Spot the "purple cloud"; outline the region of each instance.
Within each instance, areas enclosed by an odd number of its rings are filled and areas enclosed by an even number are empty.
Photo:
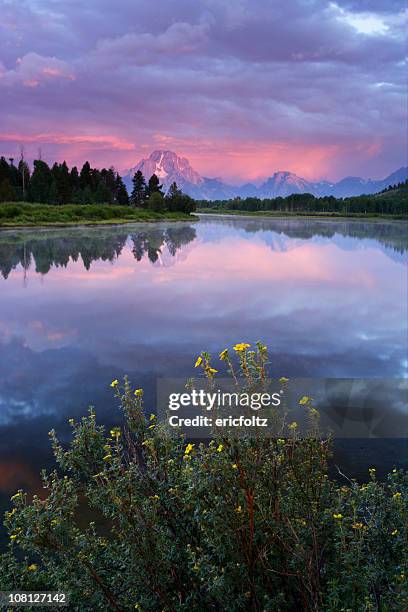
[[[405,142],[401,127],[405,120],[405,31],[408,13],[402,2],[366,1],[289,0],[284,3],[272,3],[267,0],[219,0],[156,2],[123,0],[116,5],[104,0],[66,3],[53,0],[9,2],[3,0],[0,16],[0,138],[4,155],[15,155],[19,142],[25,142],[32,157],[41,145],[44,157],[80,163],[89,158],[94,164],[114,164],[120,169],[134,165],[139,158],[162,144],[190,158],[197,170],[206,175],[221,175],[231,180],[266,176],[279,169],[289,169],[311,178],[336,178],[349,173],[381,178],[405,162]]]

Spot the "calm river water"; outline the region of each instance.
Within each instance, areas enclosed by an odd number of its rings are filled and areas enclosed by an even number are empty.
[[[98,418],[109,425],[120,420],[109,386],[110,381],[127,373],[135,385],[146,388],[146,396],[153,405],[157,376],[191,377],[194,359],[202,349],[215,353],[234,342],[263,340],[270,348],[272,373],[292,377],[322,377],[407,378],[407,224],[237,218],[205,217],[194,223],[149,225],[141,224],[107,228],[0,231],[0,492],[4,500],[19,487],[37,489],[39,468],[51,463],[47,431],[54,426],[64,439],[68,432],[67,418],[83,415],[90,404],[96,407]],[[407,465],[407,441],[387,440],[378,445],[352,441],[342,455],[357,472],[373,462],[388,467],[396,463]]]

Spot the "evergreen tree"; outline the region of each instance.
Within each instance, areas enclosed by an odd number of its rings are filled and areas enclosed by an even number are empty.
[[[116,197],[115,198],[116,202],[120,205],[128,205],[129,203],[129,198],[127,190],[125,185],[122,179],[119,174],[116,174],[115,187],[115,193]]]
[[[162,185],[160,185],[160,183],[159,179],[156,174],[153,174],[150,178],[148,182],[147,191],[147,198],[150,198],[153,194],[154,193],[160,193],[163,197]]]
[[[93,204],[94,202],[94,197],[91,189],[88,185],[82,192],[82,199],[84,204]]]
[[[109,191],[111,195],[111,200],[115,200],[116,190],[116,174],[114,169],[115,168],[111,167],[108,169],[103,168],[100,173],[102,179],[104,183]]]
[[[71,199],[72,193],[70,178],[68,167],[65,161],[58,167],[57,178],[58,202],[61,204],[65,204],[69,203]]]
[[[73,203],[80,204],[82,203],[83,193],[81,189],[80,182],[79,174],[78,170],[75,165],[70,172],[70,178],[72,193],[71,200]]]
[[[171,212],[179,212],[190,213],[195,210],[195,203],[193,199],[189,196],[183,193],[177,186],[177,185],[174,181],[170,187],[165,199],[167,208]]]
[[[25,201],[26,197],[30,179],[30,171],[28,165],[23,158],[19,160],[18,168],[18,172],[20,176],[21,194],[21,199]]]
[[[16,195],[10,180],[9,178],[4,178],[0,183],[0,202],[8,202],[13,201],[16,199]]]
[[[94,197],[95,203],[105,204],[107,203],[111,203],[112,195],[110,191],[102,179],[100,181],[97,187]]]
[[[57,204],[58,202],[58,195],[57,182],[55,178],[53,178],[50,186],[48,198],[48,202],[51,204]]]
[[[11,167],[3,156],[0,159],[0,201],[12,201],[16,199],[16,193],[13,186],[12,181],[12,176]]]
[[[10,168],[4,156],[0,156],[0,183],[2,183],[5,179],[9,179],[9,181],[11,177],[10,174]]]
[[[133,188],[132,193],[130,199],[132,205],[136,207],[141,207],[145,206],[146,192],[146,184],[145,179],[141,171],[139,169],[135,174],[132,180]]]
[[[92,188],[92,179],[90,163],[87,160],[83,165],[83,166],[81,170],[79,180],[80,178],[80,186],[83,190],[87,187]]]
[[[30,179],[28,190],[29,200],[33,202],[46,203],[49,201],[49,193],[52,180],[52,176],[51,171],[47,163],[41,160],[34,160],[34,169]]]
[[[157,191],[154,191],[150,196],[148,200],[148,208],[153,211],[155,212],[159,212],[160,213],[165,211],[165,200],[161,192]]]
[[[9,170],[11,183],[13,187],[14,191],[16,195],[16,200],[22,200],[22,178],[19,172],[17,167],[13,164],[13,159],[10,159]]]
[[[80,183],[79,174],[78,170],[76,166],[73,166],[70,172],[70,179],[71,187],[73,192],[77,192],[80,188]]]
[[[175,181],[170,186],[166,197],[169,199],[175,198],[180,195],[182,194],[182,192],[178,187]]]

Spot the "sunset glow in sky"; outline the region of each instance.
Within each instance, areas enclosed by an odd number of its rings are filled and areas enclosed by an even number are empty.
[[[284,2],[273,0],[87,0],[0,0],[0,155],[18,158],[20,144],[24,144],[29,162],[38,155],[39,147],[46,162],[57,160],[80,165],[87,159],[95,166],[114,166],[121,171],[134,165],[154,149],[165,148],[187,157],[200,175],[221,177],[232,182],[262,179],[279,170],[289,170],[309,179],[337,179],[349,174],[381,179],[406,163],[406,32],[408,17],[405,0],[288,0]]]

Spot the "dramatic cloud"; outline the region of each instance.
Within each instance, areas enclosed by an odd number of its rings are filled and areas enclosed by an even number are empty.
[[[406,162],[404,137],[401,128],[405,120],[405,35],[408,13],[403,2],[382,0],[289,0],[283,3],[266,0],[175,0],[171,2],[90,0],[85,5],[79,0],[23,0],[18,3],[0,0],[0,147],[3,154],[15,157],[19,144],[23,142],[32,158],[40,146],[44,158],[80,163],[89,158],[93,164],[113,164],[119,169],[130,167],[154,148],[165,147],[187,156],[200,173],[235,180],[258,179],[280,169],[292,170],[309,178],[337,178],[349,173],[381,178]]]

